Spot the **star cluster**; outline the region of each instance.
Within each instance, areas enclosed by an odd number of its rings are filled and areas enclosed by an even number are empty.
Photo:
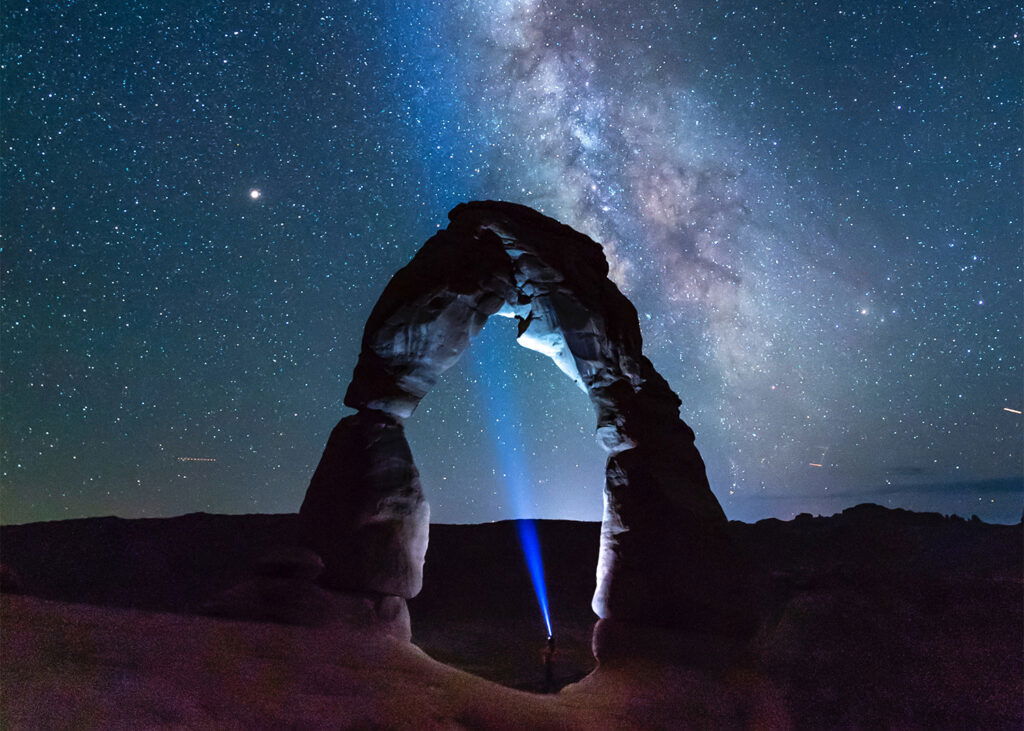
[[[341,403],[365,318],[384,285],[461,200],[496,197],[532,205],[603,242],[616,280],[639,309],[648,355],[683,398],[683,418],[695,428],[715,491],[732,518],[834,511],[862,500],[1016,522],[1021,512],[1022,434],[1021,37],[1013,3],[672,2],[618,3],[611,0],[404,1],[269,3],[103,2],[12,4],[3,10],[3,503],[5,523],[95,515],[170,515],[188,511],[279,512],[295,511]],[[466,522],[515,517],[599,518],[603,465],[587,400],[543,357],[516,346],[507,322],[495,320],[408,423],[435,521]],[[509,470],[531,476],[530,502],[508,492]]]

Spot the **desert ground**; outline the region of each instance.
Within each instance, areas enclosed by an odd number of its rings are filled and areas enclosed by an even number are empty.
[[[219,597],[258,603],[281,599],[253,589],[254,568],[269,550],[298,543],[296,515],[190,515],[165,519],[98,518],[2,527],[0,535],[4,576],[0,710],[6,728],[668,728],[703,727],[814,728],[843,726],[1019,728],[1024,718],[1022,703],[1022,527],[861,505],[834,516],[729,524],[733,540],[751,560],[760,629],[742,642],[701,631],[649,629],[628,636],[619,655],[597,665],[590,650],[595,618],[590,610],[599,526],[591,523],[538,521],[557,642],[553,665],[554,693],[544,693],[544,630],[511,522],[432,526],[423,592],[408,604],[408,613],[380,620],[366,599],[313,589],[289,612],[210,617]],[[320,601],[316,622],[286,624]]]

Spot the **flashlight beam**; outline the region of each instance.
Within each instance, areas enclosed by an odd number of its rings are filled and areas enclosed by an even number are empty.
[[[513,394],[500,383],[492,383],[495,374],[502,372],[501,364],[496,361],[496,347],[488,347],[488,340],[501,334],[498,328],[491,327],[484,328],[477,340],[482,347],[473,351],[473,367],[479,377],[477,383],[482,388],[481,401],[492,417],[491,435],[506,494],[515,513],[517,533],[533,588],[548,637],[553,633],[540,545],[535,522],[531,519],[520,517],[532,512],[533,506],[531,498],[533,483],[525,457],[520,448],[526,442],[520,428],[521,421],[518,406]]]
[[[549,638],[553,636],[544,572],[539,543],[535,522],[529,519],[516,520],[517,530],[529,572],[534,591],[542,614]]]

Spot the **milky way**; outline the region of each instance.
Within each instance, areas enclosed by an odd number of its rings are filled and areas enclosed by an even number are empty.
[[[683,399],[682,417],[695,428],[714,488],[731,518],[835,511],[863,500],[1014,522],[1021,514],[1021,408],[1021,43],[1013,4],[706,3],[510,0],[503,2],[347,3],[224,7],[56,3],[5,10],[5,38],[3,506],[5,522],[100,514],[167,515],[195,510],[263,512],[295,510],[330,427],[345,412],[339,400],[357,352],[361,325],[381,288],[460,200],[497,197],[535,206],[604,243],[615,278],[640,311],[647,352]],[[466,522],[521,516],[597,519],[604,457],[592,440],[593,417],[585,397],[544,358],[515,346],[506,321],[494,322],[410,421],[409,432],[437,521]],[[529,474],[529,503],[507,487]]]

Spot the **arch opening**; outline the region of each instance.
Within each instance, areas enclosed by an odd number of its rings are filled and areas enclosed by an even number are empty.
[[[564,376],[551,367],[549,358],[537,352],[522,352],[515,339],[518,323],[493,315],[472,341],[465,357],[472,383],[473,402],[481,412],[485,452],[489,454],[495,471],[491,485],[495,486],[514,522],[515,533],[546,635],[553,642],[554,628],[545,561],[551,546],[542,545],[537,526],[538,504],[563,503],[583,486],[567,472],[568,465],[554,466],[561,456],[558,444],[560,430],[551,427],[558,418],[547,409],[538,409],[546,418],[540,418],[524,395],[527,390],[536,399],[536,386],[550,393],[550,386],[556,384],[564,389]],[[527,373],[525,382],[509,375]],[[543,438],[537,429],[549,432]]]

